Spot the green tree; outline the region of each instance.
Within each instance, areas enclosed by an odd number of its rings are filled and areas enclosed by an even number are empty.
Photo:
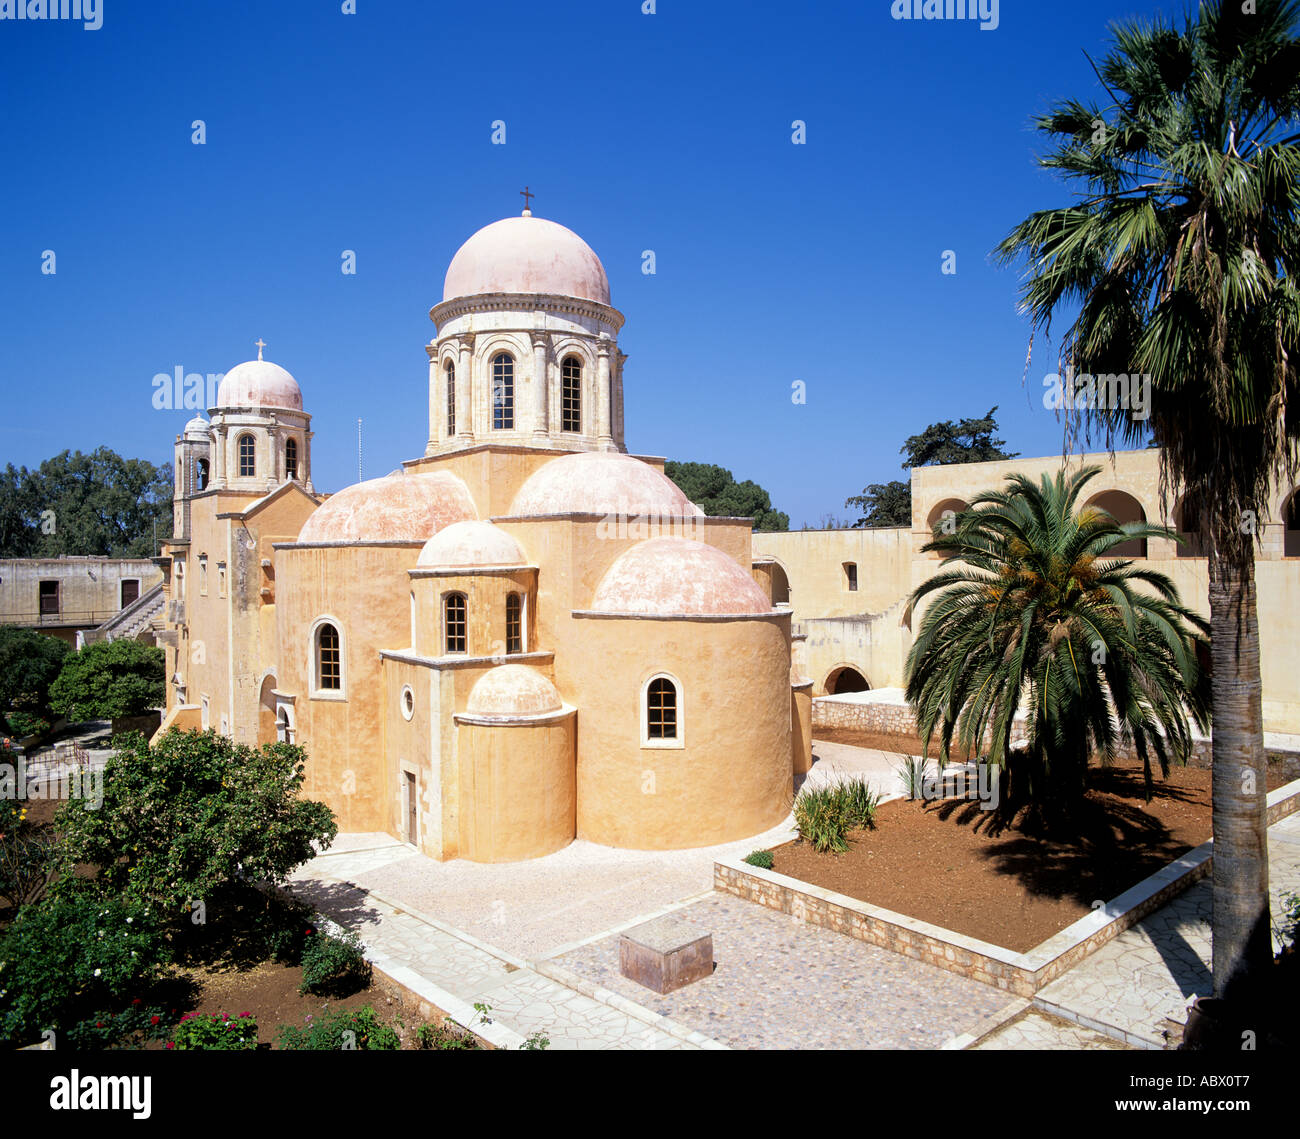
[[[940,534],[922,549],[944,555],[943,569],[912,592],[912,605],[929,598],[907,663],[907,695],[926,746],[937,733],[941,763],[947,762],[954,737],[962,749],[988,750],[990,763],[1008,768],[1011,793],[1034,803],[1049,823],[1060,826],[1082,797],[1089,757],[1113,760],[1118,744],[1131,745],[1143,762],[1149,797],[1153,757],[1165,773],[1171,758],[1183,763],[1192,745],[1187,711],[1202,729],[1208,725],[1208,688],[1197,659],[1205,622],[1182,605],[1169,577],[1112,554],[1116,546],[1136,538],[1175,538],[1173,531],[1146,523],[1120,523],[1100,508],[1076,509],[1082,490],[1101,468],[1089,467],[1069,475],[1044,476],[1038,485],[1022,475],[1009,476],[1005,489],[980,495],[957,517],[953,534]],[[1018,755],[1011,748],[1013,720],[1022,705],[1026,711],[1027,749]]]
[[[1202,504],[1208,564],[1213,684],[1213,982],[1216,995],[1242,1006],[1271,967],[1265,775],[1254,557],[1255,520],[1265,515],[1272,481],[1294,473],[1300,424],[1296,365],[1300,357],[1300,297],[1295,278],[1300,198],[1300,47],[1295,0],[1259,0],[1247,8],[1234,0],[1204,0],[1179,32],[1161,20],[1117,25],[1098,71],[1105,103],[1063,100],[1035,121],[1051,147],[1039,161],[1078,189],[1070,204],[1033,213],[1014,228],[996,251],[1004,263],[1024,264],[1023,308],[1041,329],[1062,309],[1072,320],[1062,339],[1056,370],[1077,375],[1137,374],[1151,377],[1149,421],[1113,400],[1067,412],[1077,424],[1140,445],[1149,433],[1160,443],[1163,482]]]
[[[55,710],[75,721],[133,716],[165,704],[165,655],[162,649],[131,640],[94,642],[67,656],[50,690],[50,703]]]
[[[713,464],[669,461],[665,466],[665,473],[690,500],[711,516],[753,518],[755,531],[785,531],[790,527],[788,514],[773,509],[768,492],[752,481],[737,482],[731,471]]]
[[[1019,454],[1004,451],[1005,441],[997,438],[998,426],[995,418],[996,404],[982,417],[970,417],[933,423],[919,434],[908,437],[899,452],[906,457],[901,467],[905,470],[923,466],[981,462],[1015,458]],[[847,498],[844,506],[857,508],[862,512],[854,527],[895,527],[910,526],[912,521],[911,482],[894,480],[884,484],[870,484],[860,495]]]
[[[8,714],[15,712],[47,719],[52,715],[50,692],[65,659],[71,650],[67,643],[33,630],[10,625],[0,625],[0,730],[10,733]]]
[[[325,804],[300,797],[306,753],[301,747],[277,742],[254,748],[212,732],[168,730],[152,748],[139,732],[121,736],[104,772],[102,806],[88,811],[74,798],[57,813],[68,864],[87,863],[97,866],[99,883],[108,891],[157,904],[173,914],[192,900],[204,899],[241,877],[277,883],[316,854],[312,843],[328,845],[338,832],[334,816]]]
[[[8,465],[0,475],[0,557],[55,557],[65,555],[148,557],[156,553],[153,535],[168,536],[172,525],[172,476],[170,466],[122,457],[105,446],[88,455],[67,450],[41,463],[35,471]]]

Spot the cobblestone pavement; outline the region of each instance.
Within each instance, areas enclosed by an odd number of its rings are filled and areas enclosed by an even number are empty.
[[[1129,1046],[1089,1029],[1054,1016],[1032,1007],[1003,1025],[972,1046],[972,1050],[1123,1050]]]
[[[731,895],[714,894],[675,911],[713,936],[715,974],[664,997],[620,976],[617,933],[552,958],[556,966],[735,1048],[776,1048],[935,1049],[1008,1004],[1006,993],[828,930],[814,927]]]
[[[1166,1017],[1184,1023],[1187,1006],[1194,996],[1208,996],[1212,992],[1210,930],[1212,909],[1210,881],[1205,879],[1103,947],[1038,993],[1039,1002],[1090,1022],[1124,1034],[1151,1047],[1163,1047]],[[1300,892],[1300,813],[1269,827],[1270,887],[1274,917],[1281,913],[1281,900],[1289,892]]]

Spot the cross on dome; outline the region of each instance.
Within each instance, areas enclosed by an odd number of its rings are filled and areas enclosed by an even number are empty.
[[[525,207],[522,216],[528,217],[532,217],[530,205],[532,197],[537,196],[531,192],[527,185],[525,190],[520,192],[521,196],[525,196]]]
[[[260,337],[255,343],[258,349],[258,361],[263,361],[263,350],[266,344]]]

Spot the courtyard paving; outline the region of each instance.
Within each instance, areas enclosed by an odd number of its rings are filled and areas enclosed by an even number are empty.
[[[346,835],[295,875],[294,889],[331,917],[360,933],[377,965],[406,984],[425,986],[430,999],[465,1024],[478,1015],[472,1005],[486,1005],[501,1046],[512,1047],[537,1030],[547,1035],[553,1048],[616,1049],[768,1048],[1053,1049],[1164,1047],[1166,1018],[1182,1022],[1192,996],[1209,993],[1209,883],[1201,882],[1054,981],[1031,1002],[711,889],[713,860],[773,846],[792,836],[788,821],[761,836],[700,851],[626,852],[579,841],[557,854],[526,863],[495,865],[432,861],[386,835]],[[686,916],[714,936],[715,975],[663,998],[623,978],[618,969],[619,932],[670,910]],[[817,742],[812,783],[861,774],[886,794],[898,793],[895,754]],[[1300,814],[1270,828],[1270,873],[1275,909],[1287,892],[1300,892]]]

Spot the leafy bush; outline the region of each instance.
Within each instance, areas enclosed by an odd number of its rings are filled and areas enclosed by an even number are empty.
[[[52,726],[51,721],[37,714],[19,710],[12,710],[5,714],[9,725],[19,738],[36,737],[42,736],[49,732]]]
[[[184,1015],[174,1029],[169,1047],[179,1050],[255,1050],[258,1045],[258,1025],[251,1013],[245,1012],[234,1018],[226,1014],[217,1015],[191,1013]]]
[[[372,1007],[367,1005],[358,1010],[323,1014],[320,1018],[309,1016],[305,1027],[282,1025],[277,1034],[277,1047],[287,1050],[397,1050],[400,1045],[399,1037],[392,1027],[381,1022]]]
[[[476,1050],[481,1048],[477,1038],[469,1033],[445,1023],[433,1025],[424,1023],[417,1029],[416,1038],[418,1047],[423,1050]]]
[[[313,932],[312,919],[313,909],[301,900],[279,890],[271,890],[267,892],[264,909],[253,918],[254,934],[258,948],[269,958],[294,967],[302,963],[304,949]]]
[[[156,977],[169,952],[153,912],[139,904],[122,898],[104,899],[85,889],[24,907],[15,918],[0,947],[0,1040],[19,1045],[33,1042],[46,1028],[65,1029],[91,1016],[96,1009],[126,1006],[131,994]]]
[[[87,1050],[104,1049],[125,1043],[129,1046],[138,1045],[147,1040],[159,1039],[170,1034],[172,1017],[162,1007],[146,1005],[137,997],[127,1008],[119,1012],[101,1012],[70,1027],[66,1034],[73,1047]]]
[[[10,625],[0,625],[0,730],[8,722],[14,734],[21,736],[26,734],[20,726],[22,715],[47,720],[51,717],[50,690],[71,650],[67,643],[33,630]]]
[[[861,779],[856,778],[835,785],[803,789],[795,800],[794,817],[800,837],[811,844],[817,852],[840,853],[848,849],[848,831],[874,826],[879,796]]]
[[[74,720],[107,719],[137,715],[166,703],[164,650],[133,640],[119,639],[92,643],[66,657],[49,693],[50,704],[56,710]]]
[[[104,773],[102,806],[88,811],[75,798],[61,808],[57,818],[69,860],[95,865],[105,889],[146,900],[176,915],[193,899],[207,898],[219,887],[239,878],[280,882],[298,866],[315,856],[313,842],[328,845],[338,831],[334,816],[325,804],[299,798],[306,755],[302,748],[281,742],[253,748],[212,732],[169,730],[153,748],[138,732],[119,736]]]
[[[358,936],[350,931],[343,931],[338,935],[316,932],[307,937],[301,953],[302,977],[300,992],[326,995],[345,996],[363,987],[370,981],[371,967],[364,957],[363,946]]]
[[[744,862],[757,867],[768,870],[772,869],[774,865],[774,857],[771,851],[765,850],[757,850],[745,857]]]

